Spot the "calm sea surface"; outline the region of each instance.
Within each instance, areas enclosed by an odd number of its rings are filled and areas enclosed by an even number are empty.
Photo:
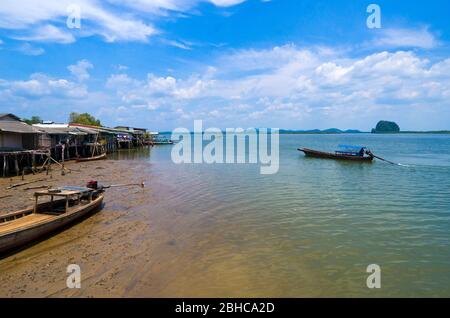
[[[183,242],[183,248],[173,260],[171,280],[164,286],[167,295],[231,296],[235,295],[262,296],[407,296],[450,296],[450,135],[386,135],[352,134],[348,135],[280,135],[280,169],[276,175],[260,175],[258,165],[218,164],[174,164],[171,160],[171,146],[157,146],[144,155],[119,153],[118,159],[148,160],[152,171],[166,187],[167,206],[154,207],[159,209],[170,208],[180,212],[175,239]],[[396,166],[377,161],[371,164],[306,158],[295,149],[303,147],[333,151],[338,144],[366,145],[377,155],[409,166]],[[377,263],[382,269],[382,289],[370,291],[366,286],[366,266]]]

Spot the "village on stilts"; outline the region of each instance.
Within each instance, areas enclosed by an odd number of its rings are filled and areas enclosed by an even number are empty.
[[[49,121],[42,121],[31,125],[21,120],[17,115],[10,114],[0,114],[0,177],[17,176],[44,171],[50,171],[52,163],[64,172],[64,162],[69,160],[86,161],[97,160],[106,158],[107,154],[118,150],[152,146],[161,142],[157,132],[150,132],[146,129],[124,126],[118,126],[113,128],[77,123],[60,124]]]

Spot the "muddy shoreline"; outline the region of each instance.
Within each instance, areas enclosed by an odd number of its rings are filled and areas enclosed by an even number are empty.
[[[194,182],[179,175],[180,171],[191,168],[186,166],[177,171],[165,162],[152,163],[148,159],[148,152],[142,158],[131,152],[132,160],[108,160],[85,163],[68,163],[67,167],[76,170],[61,177],[61,170],[53,170],[53,176],[43,181],[30,184],[30,186],[47,185],[61,186],[66,185],[83,186],[88,180],[95,179],[106,185],[111,184],[145,182],[145,187],[113,188],[106,190],[103,208],[88,218],[57,234],[21,251],[0,259],[0,297],[221,297],[268,296],[262,287],[257,292],[249,293],[247,289],[235,288],[243,281],[258,282],[254,266],[239,263],[246,258],[235,250],[234,244],[224,242],[230,227],[205,216],[209,208],[204,206],[205,201],[216,204],[209,192],[197,191],[194,187],[205,183],[201,178]],[[8,190],[14,196],[0,200],[0,211],[6,213],[32,205],[33,190],[25,191],[26,186]],[[75,263],[81,267],[81,289],[67,289],[67,266]],[[180,191],[180,182],[186,182],[195,195],[195,200],[190,201],[190,192]],[[38,175],[25,177],[25,181],[46,178],[45,172]],[[1,179],[0,184],[2,191],[11,183],[10,179]],[[14,177],[12,183],[22,183],[21,177]],[[230,274],[224,279],[223,273]]]
[[[60,169],[54,169],[48,177],[45,172],[34,175],[26,175],[24,181],[19,177],[0,179],[1,196],[12,195],[0,200],[0,213],[6,213],[32,206],[33,194],[34,190],[23,190],[27,187],[44,185],[57,186],[67,185],[82,186],[89,180],[93,179],[105,184],[116,184],[146,181],[146,188],[135,187],[110,189],[106,192],[103,209],[90,217],[57,234],[26,249],[0,259],[0,297],[64,297],[68,296],[99,297],[128,296],[139,284],[135,274],[151,260],[152,250],[158,247],[153,243],[161,241],[152,239],[159,234],[148,229],[153,225],[140,215],[150,213],[152,204],[158,201],[152,194],[152,178],[144,170],[149,169],[149,163],[142,161],[123,161],[105,160],[94,162],[82,163],[68,162],[65,166],[73,171],[62,176]],[[82,273],[82,289],[70,289],[66,288],[67,266],[72,263],[80,265]],[[7,190],[8,185],[40,179],[45,180]]]
[[[0,215],[4,214],[28,207],[33,205],[33,193],[41,189],[27,189],[28,187],[49,186],[53,187],[65,185],[80,186],[85,186],[86,182],[92,179],[98,179],[109,183],[113,183],[121,179],[117,178],[114,171],[117,165],[115,161],[108,160],[96,161],[84,163],[77,163],[74,161],[66,162],[65,166],[66,168],[64,176],[61,172],[61,168],[56,165],[52,165],[52,169],[47,175],[45,171],[34,175],[32,174],[25,175],[23,181],[21,176],[4,178],[0,178]],[[12,185],[17,185],[22,183],[29,183],[10,189],[6,189]]]

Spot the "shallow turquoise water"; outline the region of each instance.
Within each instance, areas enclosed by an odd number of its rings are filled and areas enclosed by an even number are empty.
[[[258,165],[216,164],[173,164],[170,157],[171,146],[158,146],[136,160],[149,160],[151,173],[166,185],[167,206],[159,206],[160,209],[169,208],[179,211],[177,240],[183,241],[186,250],[181,251],[172,270],[174,278],[166,287],[166,294],[190,296],[374,296],[450,296],[450,135],[386,135],[352,134],[348,135],[280,135],[280,169],[276,175],[260,175]],[[295,149],[303,147],[333,151],[337,144],[366,145],[377,155],[409,166],[395,166],[378,161],[370,164],[306,158]],[[370,264],[380,264],[382,273],[382,289],[370,291],[366,286],[366,267]]]

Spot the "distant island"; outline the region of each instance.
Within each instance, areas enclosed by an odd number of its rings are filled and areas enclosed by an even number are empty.
[[[296,130],[280,129],[278,134],[287,134],[285,135],[294,134],[331,134],[329,135],[336,134],[370,134],[370,132],[357,130],[354,129],[342,130],[334,128],[322,130],[317,129],[309,130]],[[392,132],[394,134],[398,133],[405,134],[450,134],[450,131],[446,130],[441,130],[439,131],[408,131]],[[173,133],[170,131],[162,131],[158,133],[161,135],[169,136]],[[389,134],[390,132],[384,132],[384,134]],[[225,134],[227,132],[223,131],[221,132]],[[258,131],[258,129],[255,130]]]
[[[318,129],[305,130],[287,129],[280,129],[278,134],[361,134],[365,133],[366,134],[370,133],[375,134],[399,134],[397,133],[406,134],[450,134],[450,130],[426,131],[401,131],[400,127],[396,122],[384,120],[380,120],[377,124],[376,127],[371,130],[371,132],[367,131],[363,131],[355,129],[351,129],[343,130],[336,128],[331,128],[322,130]],[[162,135],[171,135],[172,132],[168,131],[164,131],[159,133]],[[259,131],[259,129],[257,128],[254,130]],[[225,131],[222,132],[225,133]]]
[[[397,123],[392,121],[381,120],[377,123],[376,127],[371,130],[371,133],[376,134],[395,134],[399,133],[406,134],[450,134],[450,130],[426,131],[402,131]],[[351,134],[370,133],[368,132],[352,129],[343,130],[335,128],[331,128],[329,129],[321,130],[317,129],[309,130],[291,130],[281,129],[279,134]]]
[[[398,124],[394,122],[382,120],[377,123],[376,128],[374,128],[372,129],[372,133],[398,133],[400,132],[400,128]]]

